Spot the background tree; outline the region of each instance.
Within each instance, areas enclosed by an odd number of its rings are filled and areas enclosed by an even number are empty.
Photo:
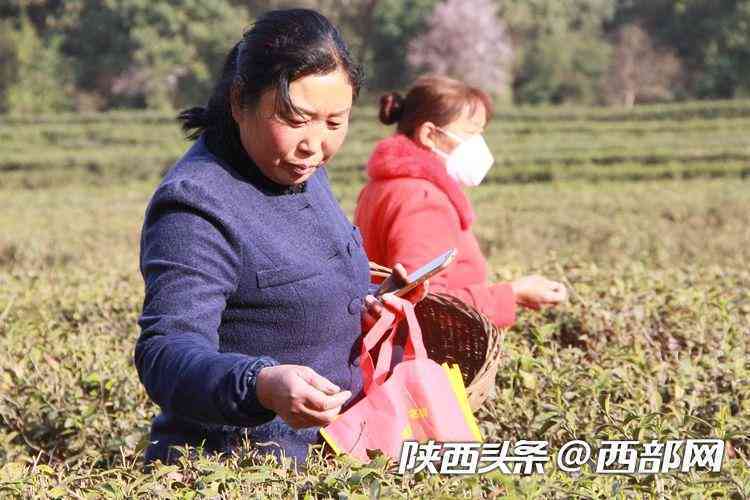
[[[619,25],[637,22],[641,24],[660,45],[673,48],[684,64],[688,94],[700,98],[730,98],[738,96],[750,96],[750,0],[622,0],[614,22]]]
[[[246,7],[225,1],[205,2],[198,0],[173,0],[169,2],[154,2],[147,0],[26,0],[23,5],[17,1],[1,10],[0,15],[11,19],[18,18],[21,7],[28,11],[31,22],[44,31],[47,40],[60,39],[59,49],[75,76],[76,91],[79,95],[96,95],[97,99],[88,101],[102,107],[148,107],[158,109],[170,109],[204,99],[231,43],[239,39],[243,29],[249,24]]]
[[[427,21],[427,31],[412,41],[409,45],[407,60],[414,69],[452,76],[484,89],[499,97],[509,98],[512,73],[513,50],[510,37],[506,27],[498,16],[497,7],[493,0],[447,0],[437,5]]]
[[[16,77],[16,71],[18,66],[16,58],[16,43],[14,35],[15,29],[11,20],[2,20],[0,23],[0,113],[4,113],[8,111],[7,92],[12,82]]]
[[[125,105],[145,106],[157,109],[170,109],[200,100],[206,95],[231,43],[238,40],[249,21],[245,9],[234,7],[226,2],[204,2],[200,0],[175,0],[168,2],[153,2],[149,0],[77,0],[66,2],[62,16],[64,20],[61,30],[66,34],[67,42],[63,47],[67,54],[76,54],[78,83],[83,90],[96,90],[106,96],[110,106]]]
[[[426,29],[426,20],[439,0],[379,0],[373,12],[372,30],[368,42],[368,50],[363,61],[368,69],[368,87],[376,89],[383,89],[404,88],[414,80],[415,74],[412,68],[406,60],[409,42]]]
[[[654,47],[648,33],[638,25],[630,24],[620,28],[616,38],[616,44],[610,68],[604,82],[605,97],[608,103],[631,107],[637,102],[672,99],[677,89],[681,75],[681,65],[679,60],[671,50]]]
[[[0,39],[0,52],[4,56],[0,65],[0,77],[4,81],[0,86],[0,108],[13,114],[48,113],[72,109],[70,81],[70,72],[59,50],[60,40],[56,37],[50,37],[45,41],[23,11],[16,26],[11,20],[2,22],[4,29]]]
[[[634,100],[750,97],[750,0],[469,0],[453,2],[456,15],[473,17],[469,22],[445,16],[440,22],[447,38],[426,34],[438,0],[173,0],[157,2],[150,0],[0,0],[0,112],[15,109],[106,109],[120,107],[171,109],[204,101],[225,54],[253,19],[274,8],[307,7],[321,11],[339,27],[354,53],[366,66],[369,88],[376,91],[407,87],[422,69],[456,74],[499,93],[494,84],[510,85],[515,103],[598,103],[610,101],[628,102],[623,63],[635,49],[635,38],[628,44],[622,38],[626,26],[638,24],[649,37],[656,61],[649,59],[651,67],[674,70],[674,59],[666,56],[669,51],[681,62],[683,83],[666,93],[641,79]],[[457,59],[436,48],[464,41],[473,57]],[[498,15],[477,16],[477,6],[488,10],[493,1],[499,9]],[[472,65],[480,53],[489,59],[497,55],[499,63]],[[506,25],[512,44],[509,50],[506,36],[485,42],[502,31]],[[485,81],[471,72],[496,73]],[[507,66],[512,51],[512,67]]]
[[[538,103],[559,103],[572,101],[593,104],[601,99],[599,83],[609,64],[610,46],[605,37],[604,28],[606,22],[614,15],[616,0],[570,0],[563,2],[556,0],[504,0],[501,4],[500,15],[508,23],[517,53],[517,63],[514,84],[514,97],[517,102]]]

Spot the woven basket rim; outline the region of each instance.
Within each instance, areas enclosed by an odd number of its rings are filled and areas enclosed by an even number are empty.
[[[487,344],[482,365],[478,368],[471,381],[466,382],[466,388],[472,404],[472,409],[477,410],[485,401],[490,387],[494,385],[496,373],[503,358],[502,350],[503,336],[504,331],[499,328],[485,315],[475,307],[449,294],[431,292],[422,300],[432,300],[441,305],[451,307],[455,309],[472,320],[480,323],[487,337]],[[482,389],[488,389],[482,397]]]

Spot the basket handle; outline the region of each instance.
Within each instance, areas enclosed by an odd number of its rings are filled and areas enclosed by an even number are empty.
[[[386,267],[376,263],[372,261],[369,261],[369,268],[371,277],[382,278],[386,279],[391,276],[392,272],[393,272],[391,268]]]

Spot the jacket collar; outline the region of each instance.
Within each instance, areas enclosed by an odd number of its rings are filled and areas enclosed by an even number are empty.
[[[442,160],[435,154],[417,145],[409,138],[402,134],[398,133],[392,136],[382,140],[377,144],[367,164],[367,173],[371,180],[402,178],[414,178],[428,180],[446,194],[455,208],[459,216],[462,230],[469,229],[475,218],[475,214],[467,197],[457,182],[452,178],[448,174]]]
[[[306,189],[306,182],[293,186],[287,186],[279,184],[266,177],[247,153],[242,145],[237,127],[235,126],[223,131],[215,128],[210,128],[204,132],[203,137],[207,149],[215,156],[221,159],[240,172],[254,185],[267,195],[276,196],[303,193]]]

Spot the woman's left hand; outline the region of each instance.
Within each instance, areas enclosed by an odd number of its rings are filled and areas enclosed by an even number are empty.
[[[363,315],[363,324],[365,331],[368,331],[380,317],[384,307],[388,307],[394,311],[398,311],[398,306],[393,299],[393,294],[387,293],[377,298],[372,295],[366,296],[364,300],[365,304],[365,311]],[[393,266],[393,272],[390,277],[385,280],[382,286],[384,285],[391,289],[397,289],[405,286],[408,282],[408,273],[402,264],[398,263]],[[429,289],[429,281],[426,281],[416,287],[403,297],[414,305],[426,297]]]

